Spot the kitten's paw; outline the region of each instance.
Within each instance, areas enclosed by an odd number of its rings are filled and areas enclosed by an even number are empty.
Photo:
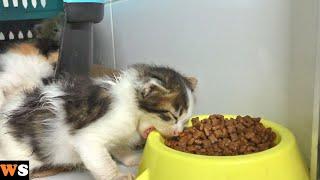
[[[129,173],[130,174],[120,174],[112,179],[113,180],[134,180],[135,179],[134,175]]]
[[[123,158],[121,162],[126,166],[138,166],[140,162],[141,158],[141,154],[133,154],[133,155]]]

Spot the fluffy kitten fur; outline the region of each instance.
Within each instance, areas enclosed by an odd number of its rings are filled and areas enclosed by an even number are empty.
[[[132,148],[144,141],[145,131],[153,127],[165,136],[172,136],[182,130],[184,124],[191,115],[194,103],[193,91],[197,82],[192,78],[186,78],[171,68],[145,65],[136,65],[121,73],[118,77],[112,78],[108,77],[93,79],[83,77],[79,78],[64,78],[45,85],[37,86],[31,91],[18,94],[5,103],[1,111],[0,120],[2,124],[0,131],[0,159],[29,159],[31,170],[43,166],[58,166],[83,164],[93,174],[96,179],[125,179],[129,176],[119,174],[116,164],[111,156],[127,165],[137,163],[139,157],[132,153]]]
[[[42,79],[45,79],[53,75],[54,71],[53,70],[58,60],[58,52],[60,44],[60,39],[62,31],[62,23],[65,15],[62,12],[61,14],[51,19],[46,20],[35,26],[34,30],[36,39],[27,41],[19,43],[15,42],[1,45],[0,64],[0,109],[7,99],[10,99],[23,90],[31,90],[35,87],[43,85]]]
[[[37,48],[27,43],[22,43],[16,45],[11,48],[5,53],[0,55],[0,109],[5,102],[9,99],[15,96],[23,90],[30,90],[38,86],[42,85],[42,79],[53,75],[53,71],[54,67],[52,64],[57,58],[55,55],[48,57],[42,55]]]
[[[54,75],[54,71],[55,65],[58,60],[58,52],[52,52],[47,55],[49,56],[44,55],[38,47],[36,47],[34,43],[19,43],[10,46],[4,54],[0,54],[0,110],[2,105],[8,99],[15,96],[15,95],[23,90],[32,90],[34,87],[43,85],[44,80]],[[118,71],[113,69],[104,67],[101,65],[92,65],[90,68],[90,73],[89,73],[91,77],[100,77],[104,75],[112,76],[119,73]]]

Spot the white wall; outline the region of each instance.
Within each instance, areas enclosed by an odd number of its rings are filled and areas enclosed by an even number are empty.
[[[292,58],[289,78],[289,96],[289,117],[288,126],[295,134],[301,149],[308,162],[310,161],[312,120],[313,116],[314,92],[315,65],[316,57],[317,21],[317,0],[294,0],[292,4]]]
[[[251,114],[268,118],[285,124],[288,118],[287,106],[288,74],[288,65],[290,54],[290,29],[289,25],[290,11],[289,1],[269,0],[235,0],[231,1],[217,0],[187,1],[189,0],[163,0],[159,1],[141,0],[131,0],[113,5],[113,15],[115,39],[116,61],[118,67],[124,67],[130,64],[138,62],[165,64],[175,67],[185,73],[193,75],[199,78],[197,113],[218,113]]]
[[[115,64],[117,68],[123,68],[131,64],[139,62],[163,64],[172,66],[186,74],[196,76],[199,80],[196,113],[218,113],[247,114],[264,117],[282,124],[290,128],[296,135],[305,158],[309,160],[311,125],[312,117],[313,87],[313,72],[315,48],[315,0],[203,0],[199,1],[189,0],[127,0],[112,5],[112,13],[107,5],[105,21],[96,27],[96,36],[97,44],[96,55],[99,60],[110,67]]]
[[[94,63],[101,64],[103,64],[109,67],[114,67],[115,65],[114,52],[113,41],[114,43],[113,34],[112,21],[112,17],[110,9],[110,5],[106,6],[105,7],[105,13],[104,18],[101,23],[95,25],[94,28]]]

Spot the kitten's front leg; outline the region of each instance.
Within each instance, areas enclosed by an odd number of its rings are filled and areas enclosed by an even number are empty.
[[[122,163],[127,166],[138,166],[140,162],[141,158],[141,153],[134,151],[128,146],[119,146],[112,149],[111,153],[113,156],[115,158]]]
[[[103,144],[89,142],[84,140],[82,140],[82,141],[76,144],[76,148],[82,160],[82,161],[86,167],[93,175],[97,180],[107,180],[120,179],[124,180],[125,179],[130,179],[128,178],[132,176],[126,176],[122,175],[119,173],[118,168],[116,164],[111,157],[111,156]]]

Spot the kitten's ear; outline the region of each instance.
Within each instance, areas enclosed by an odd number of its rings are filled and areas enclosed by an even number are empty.
[[[198,83],[198,80],[194,77],[185,77],[192,91],[194,91]]]
[[[153,95],[160,93],[167,93],[170,91],[163,86],[161,81],[157,79],[153,78],[150,79],[144,83],[141,94],[142,94],[142,97],[145,98],[150,96]]]

